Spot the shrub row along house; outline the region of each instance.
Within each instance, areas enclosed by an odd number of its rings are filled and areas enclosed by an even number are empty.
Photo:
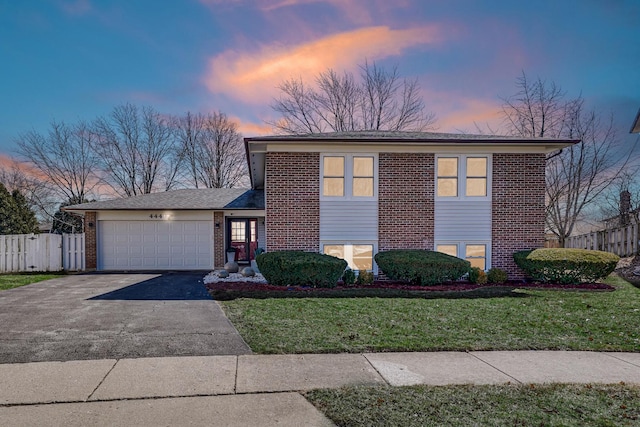
[[[545,159],[547,154],[578,142],[574,140],[412,132],[354,132],[245,138],[252,189],[188,189],[71,206],[65,210],[83,214],[86,234],[86,266],[100,270],[210,269],[224,266],[226,249],[234,247],[239,262],[250,262],[259,246],[267,251],[298,250],[326,253],[346,260],[352,269],[378,272],[373,257],[377,252],[393,249],[430,249],[460,257],[485,270],[494,267],[505,269],[512,278],[522,277],[511,256],[518,250],[542,247],[544,243],[545,195]]]

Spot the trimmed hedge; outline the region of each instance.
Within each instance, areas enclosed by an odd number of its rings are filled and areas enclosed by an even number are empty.
[[[391,250],[377,253],[374,258],[377,264],[390,279],[408,281],[417,285],[434,285],[453,280],[459,279],[470,271],[470,262],[439,252],[423,250]]]
[[[270,285],[283,286],[307,286],[332,288],[336,286],[337,282],[342,276],[347,266],[347,262],[341,259],[332,256],[316,253],[297,251],[278,251],[262,253],[256,257],[258,268]]]
[[[554,248],[543,248],[539,249],[521,251],[513,254],[515,263],[524,271],[526,275],[535,281],[546,283],[567,284],[590,283],[607,277],[616,267],[619,257],[610,253],[599,251],[580,249]]]

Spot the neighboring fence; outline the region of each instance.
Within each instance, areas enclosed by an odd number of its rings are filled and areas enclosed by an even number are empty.
[[[62,251],[63,269],[69,271],[81,271],[85,270],[85,236],[84,232],[79,234],[62,234]]]
[[[84,270],[84,234],[59,235],[55,234],[23,234],[21,235],[0,235],[0,273],[21,272],[59,271],[63,269],[68,270]]]
[[[639,229],[639,224],[632,224],[626,227],[614,228],[590,233],[578,236],[569,237],[565,241],[565,248],[577,248],[599,250],[613,253],[622,257],[630,256],[638,254],[640,240]]]

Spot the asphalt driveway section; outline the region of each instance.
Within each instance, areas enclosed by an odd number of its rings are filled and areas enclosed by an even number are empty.
[[[232,355],[251,354],[249,348],[215,301],[210,298],[202,282],[204,272],[170,272],[161,274],[102,274],[98,273],[71,275],[0,292],[0,363],[11,363],[152,357]]]

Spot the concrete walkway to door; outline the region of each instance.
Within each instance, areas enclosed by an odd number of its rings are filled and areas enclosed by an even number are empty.
[[[160,274],[82,274],[66,276],[6,291],[0,293],[0,364],[11,363],[152,357],[232,355],[251,354],[250,349],[226,317],[217,303],[208,296],[201,279],[207,272],[176,272]]]

